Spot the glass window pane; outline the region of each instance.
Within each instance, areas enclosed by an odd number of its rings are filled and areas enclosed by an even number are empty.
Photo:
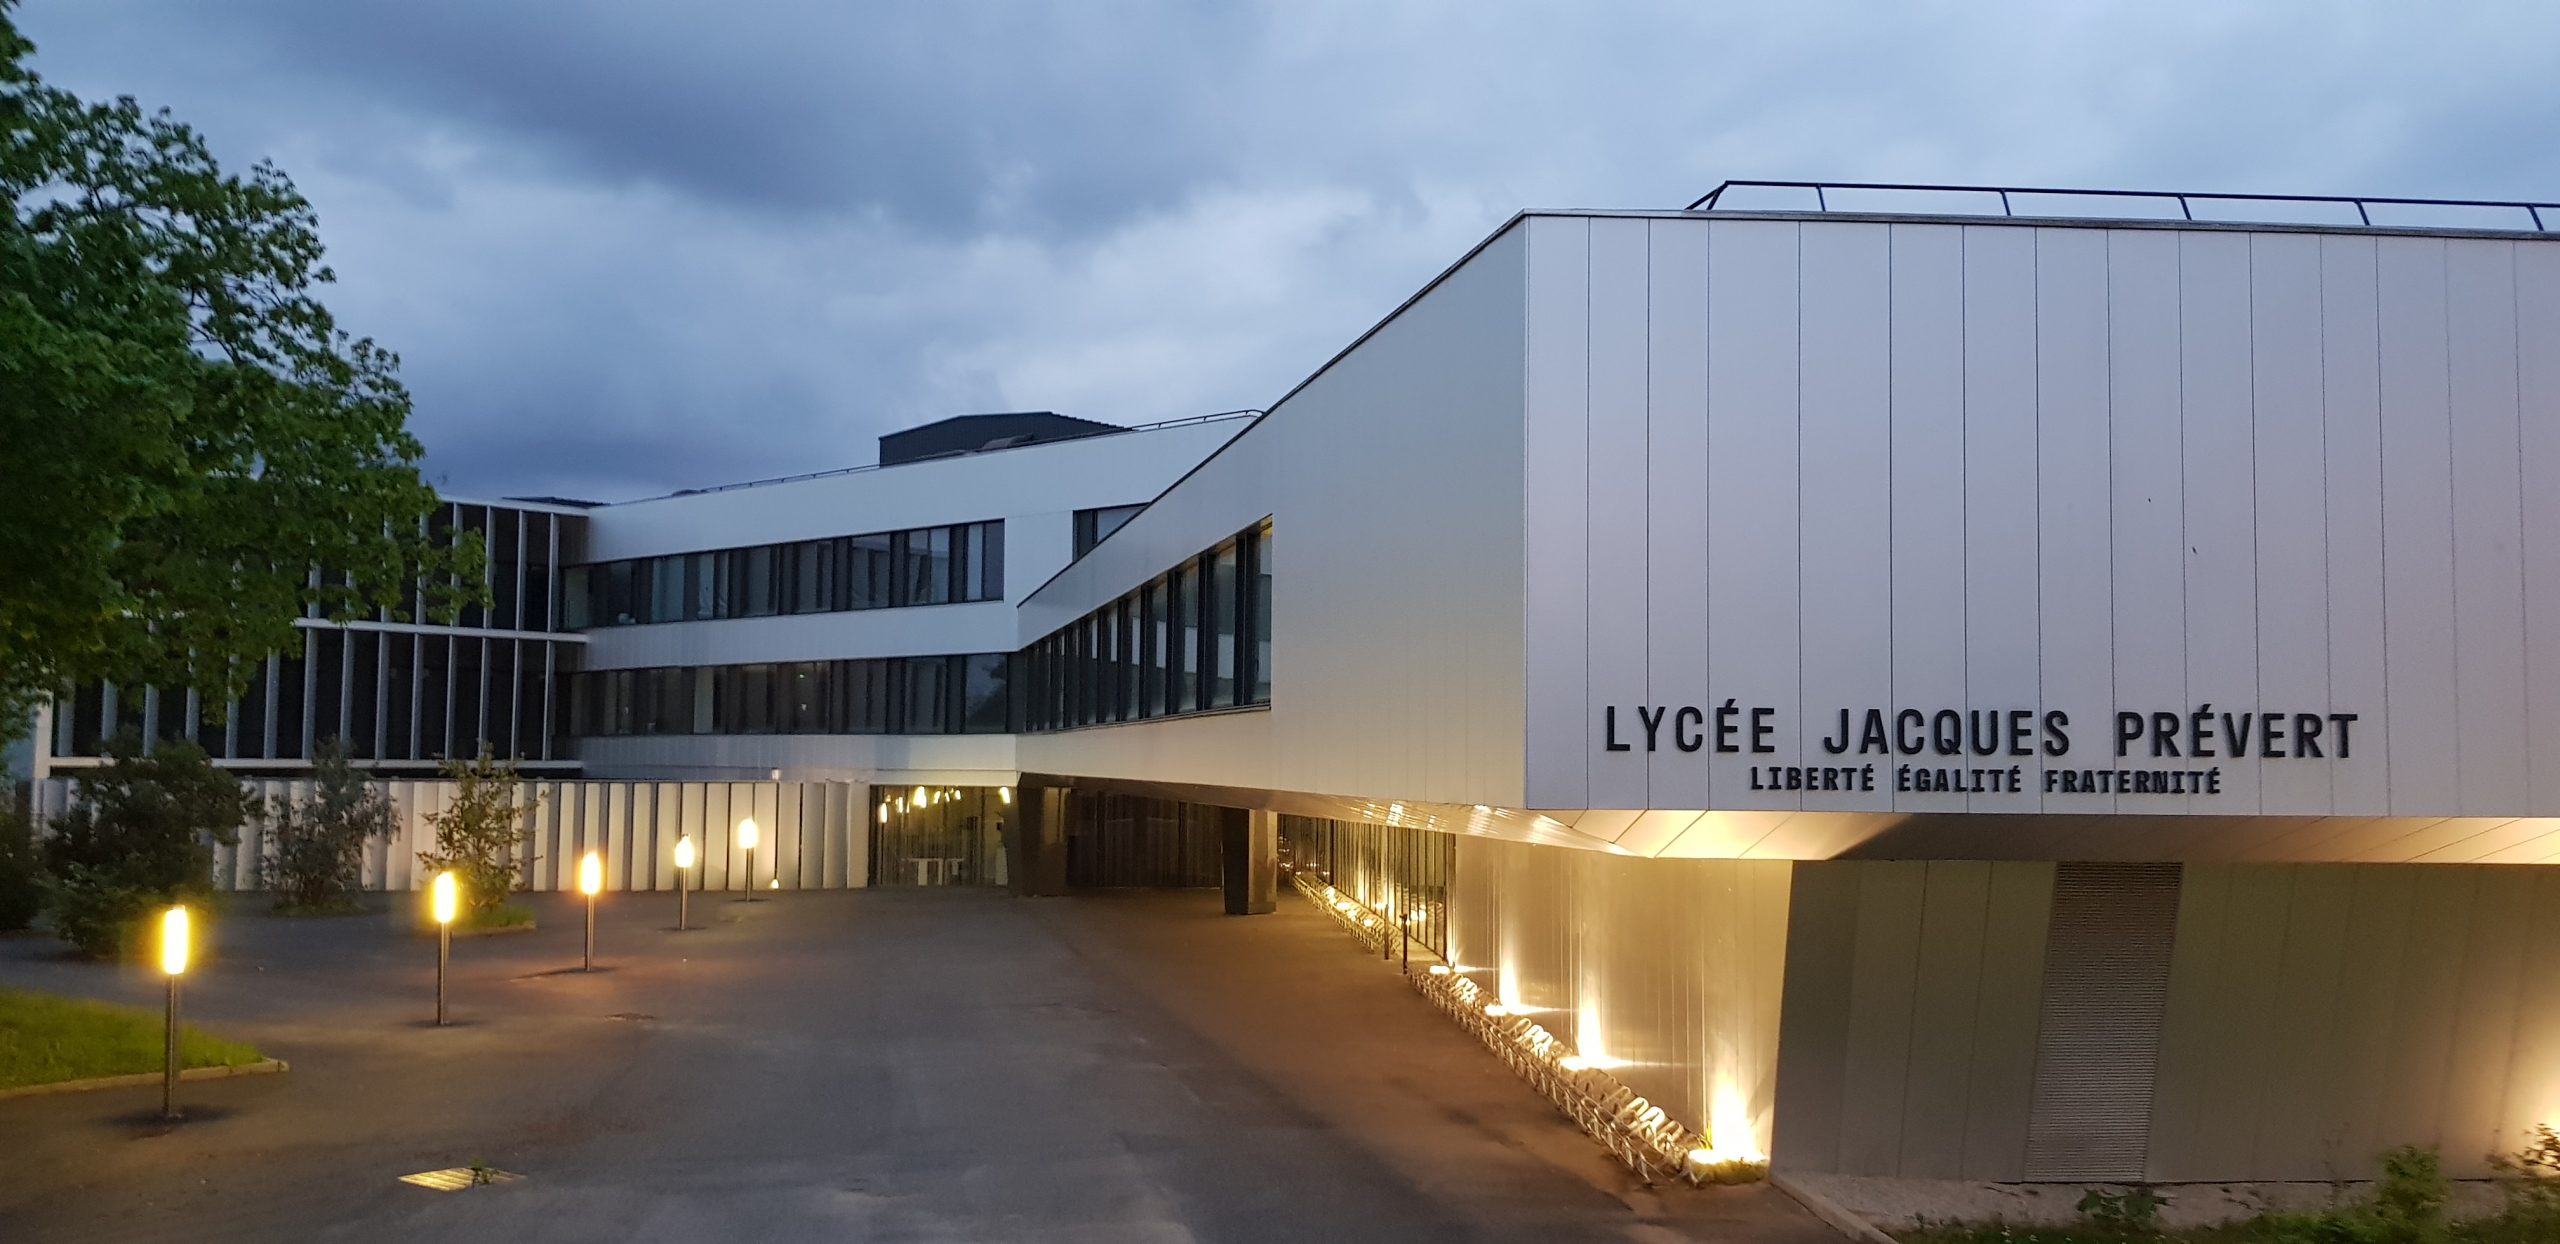
[[[774,546],[761,546],[740,551],[738,557],[745,567],[742,585],[745,595],[740,615],[752,617],[773,615],[777,611],[779,581],[776,552]]]
[[[1272,669],[1273,527],[1267,523],[1260,530],[1256,546],[1256,574],[1252,585],[1253,597],[1251,613],[1254,639],[1254,672],[1251,703],[1270,703],[1272,696]]]
[[[1159,581],[1144,589],[1142,595],[1144,614],[1142,656],[1144,667],[1141,705],[1143,714],[1150,717],[1165,713],[1166,598],[1164,582]]]
[[[1011,682],[1009,664],[1005,654],[975,654],[966,658],[965,712],[962,728],[969,732],[1000,733],[1008,729],[1008,690]]]
[[[951,528],[933,528],[919,534],[924,548],[922,594],[912,598],[917,603],[946,603],[951,599],[950,590],[952,581],[951,558]]]
[[[594,616],[591,599],[593,568],[588,566],[577,566],[566,570],[564,582],[565,606],[564,628],[572,631],[588,629],[593,623]]]
[[[945,730],[944,713],[948,691],[945,678],[946,662],[940,658],[908,658],[903,662],[907,675],[907,719],[905,728],[908,733],[941,733]]]
[[[606,580],[604,616],[610,625],[628,625],[637,621],[633,581],[634,564],[628,560],[610,563],[604,568]]]
[[[957,559],[957,566],[961,588],[959,598],[965,600],[985,600],[982,590],[982,579],[977,572],[984,558],[986,524],[969,524],[960,529],[965,534]]]
[[[828,542],[812,541],[790,546],[793,565],[791,579],[790,613],[818,613],[826,608],[828,587],[826,569]]]
[[[687,613],[685,574],[686,557],[678,556],[658,557],[652,569],[652,598],[649,620],[653,622],[669,622],[683,620]]]
[[[852,609],[886,608],[890,603],[891,559],[892,537],[887,534],[854,536],[851,541],[852,573]]]
[[[1199,707],[1195,686],[1199,646],[1199,616],[1195,574],[1186,567],[1178,567],[1167,575],[1169,620],[1168,627],[1173,646],[1168,655],[1168,712],[1187,712]]]
[[[689,615],[694,620],[706,620],[717,617],[716,604],[718,597],[718,555],[714,553],[696,553],[688,558],[687,587],[691,597]]]
[[[1121,720],[1136,719],[1142,715],[1141,701],[1142,673],[1141,631],[1143,618],[1141,600],[1135,594],[1122,598],[1118,605],[1118,626],[1121,633],[1121,655],[1119,700],[1121,705]]]
[[[1005,598],[1004,569],[1004,546],[1005,526],[1002,519],[982,524],[986,534],[984,556],[980,571],[982,583],[982,600],[1000,600]]]
[[[1210,598],[1215,649],[1211,662],[1214,679],[1210,691],[1210,706],[1227,707],[1235,704],[1238,547],[1232,541],[1216,552],[1211,573]]]

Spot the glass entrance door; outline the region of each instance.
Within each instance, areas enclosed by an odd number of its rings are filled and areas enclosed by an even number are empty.
[[[1007,880],[1003,841],[1014,810],[1003,788],[929,786],[900,788],[874,787],[875,805],[872,812],[871,885],[891,887],[1003,885]]]

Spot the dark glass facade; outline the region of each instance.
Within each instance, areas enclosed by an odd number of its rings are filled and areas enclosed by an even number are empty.
[[[475,755],[485,743],[493,755],[528,763],[562,759],[553,728],[565,706],[555,703],[556,676],[573,668],[578,643],[552,637],[562,630],[558,567],[584,516],[502,505],[446,502],[424,520],[430,533],[468,532],[480,539],[487,557],[490,604],[465,609],[452,625],[400,622],[388,612],[338,626],[310,616],[301,625],[302,649],[271,655],[252,673],[244,696],[208,714],[195,692],[98,683],[74,688],[57,702],[52,755],[95,758],[116,729],[128,729],[149,740],[188,738],[215,758],[245,769],[298,766],[326,739],[344,740],[350,757],[366,765],[419,765]],[[416,618],[424,600],[413,597],[408,614]]]
[[[569,733],[592,736],[720,734],[919,734],[1002,733],[1018,728],[1013,709],[1011,658],[1005,653],[587,671],[570,680]]]
[[[1278,818],[1278,855],[1283,868],[1307,874],[1407,928],[1415,943],[1445,957],[1448,952],[1448,893],[1454,871],[1456,834],[1408,827],[1283,815]]]
[[[1003,599],[1004,523],[992,521],[587,564],[569,568],[565,577],[565,629],[848,611]]]
[[[1025,692],[1019,711],[1025,730],[1044,731],[1265,704],[1271,699],[1272,524],[1266,520],[1026,648],[1015,660]]]

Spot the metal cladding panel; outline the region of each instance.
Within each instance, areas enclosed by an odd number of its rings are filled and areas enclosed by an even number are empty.
[[[2560,796],[2530,762],[2560,729],[2560,685],[2531,657],[2560,632],[2560,560],[2535,556],[2533,537],[2560,543],[2560,247],[2550,241],[2195,228],[1680,218],[1636,221],[1535,220],[1528,333],[1529,808],[2492,819],[2560,814]],[[1641,437],[1627,402],[1644,393]]]
[[[2055,877],[2024,1172],[2029,1181],[2136,1180],[2144,1178],[2151,1131],[2152,1101],[2179,909],[2180,873],[2175,865],[2060,864]]]
[[[2487,1178],[2489,1154],[2514,1151],[2559,1107],[2560,991],[2538,966],[2560,950],[2560,871],[2524,868],[2291,865],[2188,866],[2160,1048],[2146,1179],[2158,1181],[2231,1180],[2303,1181],[2369,1177],[2384,1150],[2408,1144],[2436,1147],[2456,1178]]]
[[[1580,329],[1549,337],[1571,346],[1527,359],[1525,317],[1551,302],[1537,281],[1556,246],[1571,248],[1574,280],[1588,281],[1579,220],[1554,239],[1529,223],[1508,228],[1319,372],[1245,432],[1021,605],[1017,643],[1035,641],[1265,518],[1273,520],[1273,671],[1270,709],[1170,718],[1020,736],[1021,770],[1112,779],[1519,808],[1526,737],[1578,738],[1584,726],[1582,663],[1534,696],[1525,681],[1525,635],[1531,627],[1568,627],[1577,654],[1587,549],[1570,517],[1587,513],[1578,472],[1552,474],[1570,498],[1538,498],[1562,524],[1538,524],[1540,547],[1528,549],[1524,459],[1565,461],[1587,443],[1585,419],[1530,426],[1523,394],[1546,383],[1550,367],[1579,367],[1586,338]],[[1621,327],[1640,348],[1645,267],[1639,238],[1617,240],[1623,258]],[[1570,571],[1572,591],[1526,586],[1550,564]],[[1623,563],[1624,586],[1642,587],[1641,557]],[[1644,391],[1640,369],[1620,391],[1622,406]],[[1581,294],[1554,306],[1585,314]]]

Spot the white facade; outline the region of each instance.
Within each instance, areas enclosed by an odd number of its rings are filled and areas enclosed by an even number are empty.
[[[2560,539],[2560,244],[2547,237],[2207,225],[1677,215],[1528,215],[1513,223],[1021,610],[1026,643],[1265,511],[1276,520],[1275,688],[1269,713],[1100,727],[1026,740],[1024,770],[1547,812],[1584,845],[1642,854],[1816,859],[1857,852],[2015,858],[2529,861],[2560,855],[2560,730],[2560,565],[2534,553]]]
[[[698,492],[594,508],[583,561],[591,563],[990,520],[1004,524],[1003,599],[976,602],[603,627],[587,631],[586,671],[1005,652],[1015,649],[1015,603],[1071,560],[1076,511],[1144,503],[1237,433],[1244,417],[1191,421],[778,482]],[[591,777],[711,780],[766,778],[976,786],[1009,784],[1016,777],[1015,736],[1008,734],[774,734],[584,737],[576,751]]]

